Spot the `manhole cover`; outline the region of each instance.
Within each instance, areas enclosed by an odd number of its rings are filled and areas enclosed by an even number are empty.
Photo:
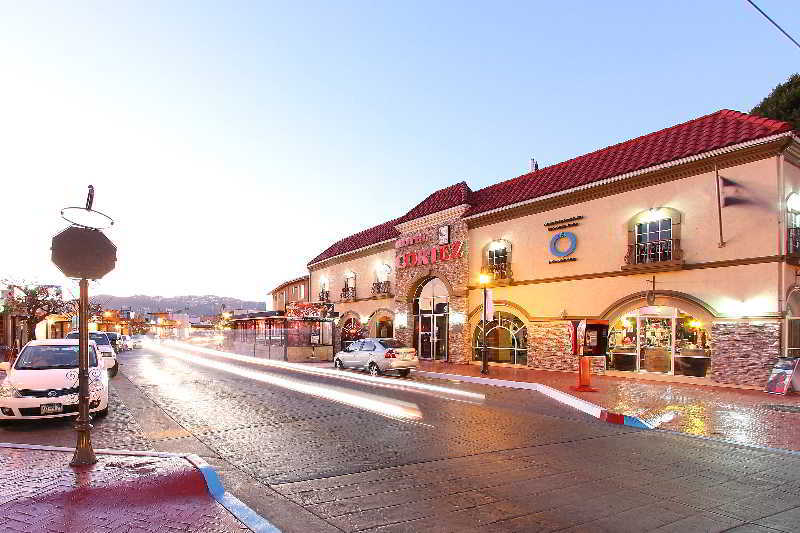
[[[800,413],[800,405],[781,405],[773,404],[771,405],[766,405],[767,408],[773,410],[783,412],[796,413]]]

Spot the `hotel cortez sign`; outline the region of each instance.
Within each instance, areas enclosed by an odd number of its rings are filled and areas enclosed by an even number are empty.
[[[431,247],[418,251],[410,252],[397,256],[396,265],[398,269],[419,266],[434,264],[438,262],[454,260],[460,258],[463,252],[463,241],[456,241],[449,244]]]

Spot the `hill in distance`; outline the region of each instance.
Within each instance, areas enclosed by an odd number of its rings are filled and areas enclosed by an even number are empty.
[[[90,300],[106,309],[129,309],[141,313],[171,311],[176,313],[184,312],[190,315],[211,315],[220,313],[224,304],[226,310],[242,309],[265,310],[265,302],[249,301],[228,297],[209,295],[199,296],[193,295],[169,297],[137,295],[123,297],[103,294],[94,296]]]

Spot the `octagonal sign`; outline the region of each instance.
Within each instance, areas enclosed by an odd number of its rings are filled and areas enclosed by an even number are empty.
[[[53,238],[51,247],[53,263],[68,277],[74,278],[99,279],[114,269],[116,260],[116,247],[101,231],[84,227],[72,226],[64,230]]]

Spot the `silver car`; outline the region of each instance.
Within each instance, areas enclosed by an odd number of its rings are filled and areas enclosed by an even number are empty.
[[[334,364],[337,369],[352,368],[362,368],[368,370],[371,375],[376,376],[386,372],[396,372],[404,377],[408,376],[411,370],[418,368],[419,362],[415,348],[404,347],[399,341],[392,339],[365,338],[352,343],[344,350],[337,353],[334,357]]]

